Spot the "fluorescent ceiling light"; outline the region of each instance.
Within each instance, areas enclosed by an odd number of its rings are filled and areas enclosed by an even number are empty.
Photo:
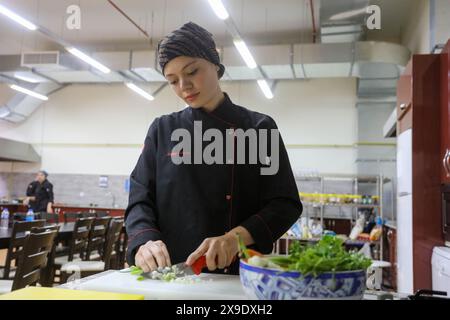
[[[20,24],[28,29],[33,31],[36,30],[37,30],[37,26],[23,18],[18,15],[5,7],[1,5],[0,6],[0,14],[2,14],[14,21]]]
[[[364,8],[352,10],[340,13],[334,15],[329,18],[331,20],[338,20],[350,18],[355,16],[367,13],[367,7],[364,7]]]
[[[134,84],[130,82],[128,82],[127,81],[126,86],[140,95],[146,99],[150,101],[153,101],[154,99],[155,98],[144,90]]]
[[[48,99],[48,97],[35,92],[19,86],[15,85],[10,85],[11,89],[15,90],[28,95],[36,98],[42,100],[47,101]]]
[[[65,49],[70,52],[72,54],[90,65],[104,73],[107,74],[111,72],[111,70],[97,61],[87,55],[79,50],[75,48],[71,47]]]
[[[4,118],[10,115],[11,112],[5,107],[1,108],[0,109],[0,118]]]
[[[221,0],[208,0],[209,3],[215,13],[221,20],[225,20],[229,18],[229,15]]]
[[[253,57],[246,44],[243,40],[235,40],[234,43],[235,46],[239,52],[245,62],[250,69],[253,69],[257,67],[257,65]]]
[[[20,80],[22,80],[26,82],[33,83],[38,83],[42,82],[41,78],[36,77],[32,77],[27,75],[16,73],[15,72],[14,77]]]
[[[264,94],[267,99],[272,99],[274,97],[272,92],[266,80],[262,79],[257,81],[260,88]]]

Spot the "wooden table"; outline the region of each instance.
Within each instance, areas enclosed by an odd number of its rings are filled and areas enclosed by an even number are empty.
[[[60,228],[56,238],[58,242],[59,241],[63,241],[68,240],[71,238],[73,231],[75,223],[73,222],[70,222],[66,223],[59,223]],[[12,232],[12,226],[11,228],[5,229],[0,229],[0,249],[8,249],[11,238]]]

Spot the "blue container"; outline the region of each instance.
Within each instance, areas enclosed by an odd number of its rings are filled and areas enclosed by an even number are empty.
[[[324,273],[316,277],[312,276],[302,277],[301,272],[287,271],[283,271],[261,267],[252,266],[242,260],[240,262],[240,277],[243,288],[248,298],[262,300],[309,300],[313,299],[354,300],[362,299],[366,288],[366,279],[367,275],[366,270],[349,271],[332,273]]]

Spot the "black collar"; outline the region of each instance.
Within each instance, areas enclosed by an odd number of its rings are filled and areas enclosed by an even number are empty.
[[[190,107],[195,120],[200,120],[209,118],[221,123],[227,127],[232,128],[236,127],[239,118],[238,109],[233,103],[229,97],[227,93],[224,92],[225,99],[211,112],[207,112],[202,108],[195,109]]]

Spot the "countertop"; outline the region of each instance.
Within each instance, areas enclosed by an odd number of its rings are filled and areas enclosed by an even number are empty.
[[[116,210],[124,210],[127,208],[119,207],[112,207],[94,206],[89,205],[71,204],[62,204],[56,203],[52,206],[57,207],[76,208],[82,208],[97,209]]]
[[[108,210],[124,210],[127,208],[121,207],[116,207],[118,208],[112,207],[94,206],[88,205],[72,204],[56,203],[52,206],[60,208],[87,208],[91,209]],[[24,205],[22,203],[6,202],[0,202],[0,206],[20,206]]]

